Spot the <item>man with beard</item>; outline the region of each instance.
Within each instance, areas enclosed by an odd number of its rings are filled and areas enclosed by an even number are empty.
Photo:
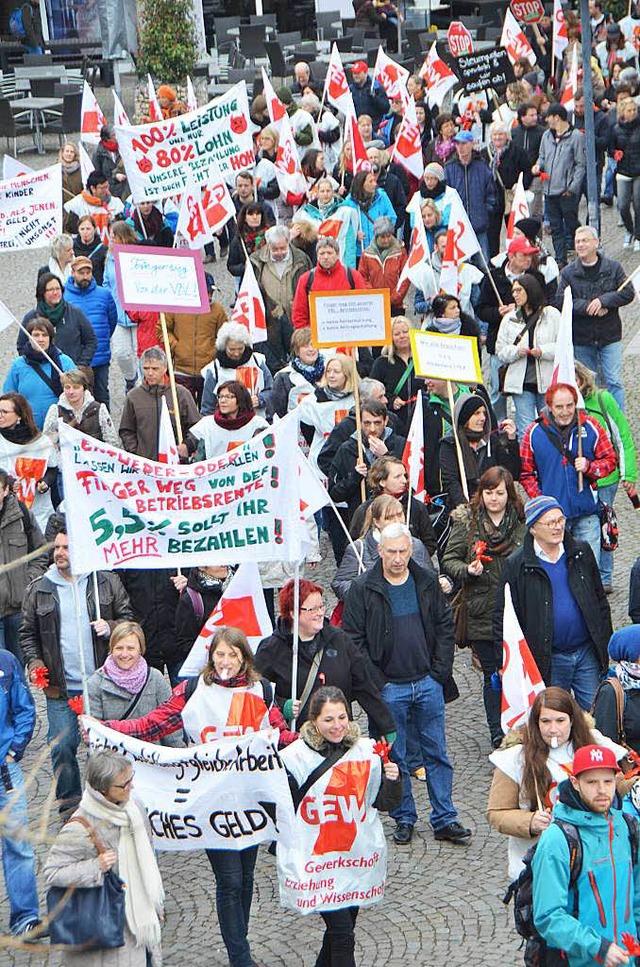
[[[77,256],[71,264],[72,275],[65,285],[64,295],[66,302],[79,308],[89,320],[97,338],[97,346],[91,363],[94,379],[93,395],[97,401],[103,403],[109,408],[109,368],[111,356],[110,340],[117,324],[117,306],[111,294],[105,287],[98,286],[93,276],[93,265],[89,257]]]

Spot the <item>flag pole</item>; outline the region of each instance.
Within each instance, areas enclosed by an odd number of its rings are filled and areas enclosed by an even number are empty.
[[[627,286],[640,270],[640,265],[638,265],[631,274],[629,274],[617,289],[618,294],[621,290]]]
[[[78,580],[76,576],[72,576],[72,590],[74,601],[76,621],[76,631],[78,643],[80,669],[82,682],[83,704],[83,710],[85,714],[90,715],[90,709],[85,657],[83,642],[83,633],[81,616],[80,611],[80,598],[78,588]]]
[[[292,632],[292,677],[291,696],[292,702],[296,702],[297,696],[298,660],[299,638],[299,620],[300,598],[300,566],[299,561],[296,561],[294,567],[294,588],[293,609]],[[291,730],[296,731],[296,716],[291,720]]]
[[[63,372],[48,354],[47,352],[39,347],[36,347],[42,354],[58,374],[59,376],[63,376]],[[16,319],[19,328],[27,337],[31,345],[33,345],[31,335],[25,327]]]
[[[359,377],[357,369],[355,354],[355,349],[351,348],[350,352],[353,366],[353,373],[352,375],[354,387],[353,393],[354,395],[357,447],[357,458],[359,463],[362,463],[364,459],[362,441],[362,433],[360,407],[359,382]],[[364,503],[366,499],[366,488],[365,479],[361,478],[360,485],[361,499]]]
[[[463,456],[454,417],[454,401],[452,384],[452,380],[446,380],[451,416],[451,422],[456,451],[457,456],[462,488],[464,494],[467,501],[469,500],[469,495],[464,464]]]
[[[499,306],[503,307],[504,303],[497,288],[495,281],[492,275],[483,252],[479,247],[478,252],[486,272],[487,276],[497,298]]]
[[[98,580],[97,571],[94,570],[92,573],[94,596],[95,600],[96,618],[97,620],[101,620],[101,615],[99,597]]]
[[[176,437],[178,445],[183,444],[183,439],[178,399],[173,362],[168,337],[165,314],[164,312],[160,312],[160,318],[165,355],[167,359],[167,365],[172,399],[174,410],[174,415],[176,430]],[[176,568],[178,578],[182,574],[180,566]]]

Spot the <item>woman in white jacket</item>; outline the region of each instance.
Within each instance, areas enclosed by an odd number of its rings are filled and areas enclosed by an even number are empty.
[[[513,282],[512,292],[516,310],[502,319],[496,342],[496,355],[500,363],[506,367],[502,389],[504,393],[512,395],[515,407],[518,439],[522,439],[525,430],[537,417],[544,404],[544,395],[552,379],[555,350],[561,317],[559,311],[553,307],[545,305],[545,295],[541,284],[535,276],[526,273]]]

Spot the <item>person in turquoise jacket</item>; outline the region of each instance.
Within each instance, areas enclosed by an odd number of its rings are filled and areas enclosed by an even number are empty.
[[[42,430],[45,418],[50,406],[57,402],[62,390],[58,370],[64,372],[76,368],[75,361],[65,354],[60,352],[55,345],[55,329],[49,320],[36,316],[27,323],[26,328],[30,335],[30,340],[23,349],[23,354],[14,360],[4,381],[3,392],[16,392],[22,394],[30,402],[37,428]],[[50,359],[59,369],[53,367]]]
[[[636,451],[632,433],[626,416],[611,393],[605,389],[599,389],[596,382],[596,374],[580,362],[575,362],[576,381],[584,399],[586,412],[600,423],[611,439],[618,458],[618,463],[614,471],[598,481],[597,486],[598,497],[603,503],[613,506],[619,482],[630,498],[636,495],[637,470]],[[614,552],[601,550],[599,562],[600,575],[606,592],[611,594],[613,587]]]
[[[559,797],[553,811],[553,820],[563,820],[577,827],[582,846],[582,861],[576,883],[579,916],[574,916],[574,895],[570,885],[570,855],[566,836],[558,824],[552,821],[541,836],[532,861],[534,924],[548,947],[565,953],[569,967],[610,967],[637,963],[624,947],[622,936],[627,932],[637,938],[640,919],[640,865],[633,865],[630,829],[620,808],[612,808],[616,794],[615,778],[618,768],[614,751],[603,746],[589,745],[580,748],[575,754],[571,776],[558,787]]]
[[[355,209],[358,215],[359,223],[357,235],[356,256],[358,260],[364,250],[370,246],[374,238],[374,224],[377,218],[385,216],[391,218],[395,225],[397,215],[385,190],[377,187],[376,175],[369,171],[360,171],[354,176],[349,194],[345,200],[345,204]]]

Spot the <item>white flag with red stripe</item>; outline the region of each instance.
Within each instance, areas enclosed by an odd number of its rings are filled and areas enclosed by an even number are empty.
[[[401,165],[418,179],[422,177],[424,170],[424,163],[420,130],[417,119],[414,99],[410,98],[405,106],[403,117],[398,130],[391,158]]]
[[[148,85],[148,113],[151,121],[159,121],[163,120],[162,110],[159,103],[153,82],[150,74],[148,74],[147,87]]]
[[[437,294],[437,288],[434,275],[420,206],[421,197],[419,192],[415,192],[406,208],[407,212],[412,215],[412,229],[409,248],[408,258],[403,268],[397,284],[398,288],[407,279],[426,296]]]
[[[100,129],[108,123],[91,88],[85,79],[83,86],[83,91],[81,109],[80,139],[88,143],[98,144],[100,141]]]
[[[356,113],[349,113],[345,119],[345,127],[350,141],[352,154],[351,163],[351,170],[355,174],[361,171],[371,171],[371,166],[357,122]]]
[[[94,171],[95,167],[93,162],[81,141],[78,145],[80,168],[81,176],[83,184],[86,184],[89,174]]]
[[[191,78],[187,75],[186,86],[187,89],[186,104],[189,113],[198,109],[198,104],[197,99]]]
[[[199,675],[207,662],[212,639],[222,627],[237,627],[245,633],[254,652],[261,640],[272,633],[273,627],[265,604],[258,566],[254,563],[242,563],[223,593],[217,605],[208,617],[179,672],[180,677],[189,677]],[[186,589],[182,594],[189,594]]]
[[[158,462],[166,464],[175,464],[179,463],[179,455],[173,427],[170,416],[165,395],[161,400],[161,409],[158,439]]]
[[[225,180],[217,167],[213,165],[210,169],[210,176],[207,185],[202,188],[202,204],[205,214],[209,233],[213,234],[221,229],[226,223],[231,218],[236,214],[234,203]]]
[[[336,239],[340,247],[340,259],[344,262],[348,245],[351,240],[355,240],[359,225],[357,212],[353,207],[342,204],[318,226],[318,236],[330,237]]]
[[[554,385],[560,383],[569,385],[575,388],[578,394],[578,408],[584,409],[584,401],[577,384],[575,373],[575,358],[573,342],[573,300],[571,288],[567,286],[564,291],[560,323],[556,340],[552,379],[550,385]]]
[[[533,67],[536,63],[536,56],[521,27],[509,8],[507,6],[502,34],[500,42],[500,46],[506,48],[509,58],[513,64],[520,58],[525,57]]]
[[[208,227],[207,219],[202,200],[202,188],[196,184],[190,169],[186,169],[186,183],[183,189],[181,199],[176,230],[176,235],[183,239],[189,248],[194,249],[202,248],[207,242],[211,241],[211,234]]]
[[[265,306],[260,288],[257,282],[251,261],[247,258],[241,284],[231,316],[230,321],[244,325],[249,331],[252,342],[260,342],[266,340],[267,330]]]
[[[287,114],[286,107],[278,98],[264,67],[262,67],[263,92],[267,102],[267,108],[271,124],[279,133],[282,119]]]
[[[305,193],[307,189],[307,183],[301,169],[296,146],[289,117],[285,115],[281,120],[279,143],[276,155],[275,167],[277,180],[283,200],[286,204],[288,195],[298,196]]]
[[[298,450],[298,465],[300,492],[300,513],[302,519],[307,520],[329,503],[329,496],[302,450]]]
[[[112,89],[112,93],[114,104],[114,125],[119,126],[132,126],[127,113],[114,89]]]
[[[553,17],[553,55],[556,60],[561,61],[565,50],[568,45],[568,37],[566,21],[562,5],[562,0],[554,0]]]
[[[503,639],[502,693],[501,726],[505,733],[525,723],[537,694],[546,688],[519,624],[513,605],[510,586],[507,582],[504,590]]]
[[[401,460],[406,467],[411,495],[421,502],[424,502],[426,497],[425,474],[424,431],[422,393],[418,391],[413,414]]]
[[[349,88],[345,70],[336,44],[334,42],[325,80],[324,93],[325,99],[344,114],[355,113],[353,98]]]
[[[575,44],[570,55],[570,63],[565,86],[560,98],[560,103],[565,107],[567,111],[573,113],[575,109],[575,98],[578,87],[578,61],[577,44]]]
[[[530,211],[526,192],[523,185],[523,175],[521,171],[515,186],[512,205],[508,218],[506,233],[506,241],[508,242],[513,239],[515,225],[519,220],[530,217]]]
[[[439,281],[439,288],[442,293],[458,296],[460,288],[459,269],[459,260],[457,256],[457,251],[454,238],[454,229],[450,226],[447,231],[446,241]]]
[[[436,106],[440,107],[448,91],[458,83],[458,78],[438,53],[437,43],[433,43],[418,74],[427,81],[427,99],[430,107]]]
[[[457,263],[471,258],[476,252],[480,251],[480,245],[467,213],[463,206],[462,201],[457,191],[453,190],[453,196],[450,207],[448,227],[453,233],[453,239],[455,258]]]
[[[11,180],[26,174],[30,174],[34,173],[34,169],[26,164],[18,160],[7,154],[3,155],[3,166],[2,181]],[[83,176],[83,183],[86,181]]]
[[[411,99],[407,89],[407,83],[410,73],[406,68],[397,63],[387,55],[381,46],[379,46],[375,64],[373,69],[372,88],[376,81],[383,87],[388,99],[400,97],[405,104]]]

